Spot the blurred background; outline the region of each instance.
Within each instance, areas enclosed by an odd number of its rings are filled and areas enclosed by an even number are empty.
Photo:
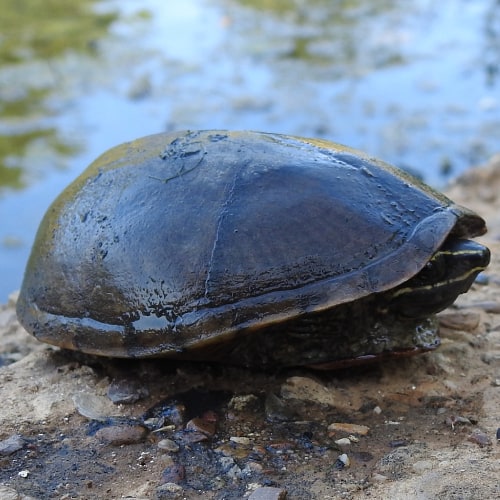
[[[500,0],[282,0],[3,0],[0,21],[0,304],[6,301],[9,293],[19,288],[24,267],[40,220],[53,198],[98,155],[118,143],[156,132],[199,128],[248,129],[325,138],[360,149],[422,176],[429,183],[439,188],[467,168],[484,162],[500,148]]]

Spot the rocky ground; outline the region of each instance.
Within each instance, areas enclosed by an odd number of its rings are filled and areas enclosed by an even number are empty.
[[[442,345],[436,352],[373,366],[334,372],[314,372],[303,368],[265,374],[231,367],[184,363],[114,361],[80,356],[40,344],[19,327],[14,311],[15,293],[8,304],[0,307],[0,499],[186,498],[191,499],[345,499],[491,499],[500,497],[500,448],[497,430],[500,426],[500,192],[500,156],[486,166],[471,171],[447,190],[452,199],[478,211],[488,221],[489,233],[479,239],[492,249],[492,264],[478,283],[441,316]]]

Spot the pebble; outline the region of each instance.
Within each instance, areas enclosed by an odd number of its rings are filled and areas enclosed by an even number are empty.
[[[157,444],[158,448],[159,448],[166,451],[174,452],[178,452],[180,448],[180,446],[174,441],[170,439],[161,439]]]
[[[335,440],[335,443],[340,446],[350,446],[351,444],[351,440],[348,438],[340,438],[342,439]]]
[[[274,394],[273,392],[268,392],[266,396],[265,403],[265,412],[267,420],[274,422],[277,421],[284,421],[291,420],[295,418],[297,414],[295,410],[292,405],[288,404],[288,402]]]
[[[247,462],[245,469],[251,472],[260,473],[262,473],[264,469],[263,465],[257,462],[252,461],[248,461],[250,462]]]
[[[367,435],[370,429],[368,426],[354,424],[344,423],[333,423],[328,426],[328,431],[341,431],[349,434],[353,434],[362,435],[362,436]]]
[[[361,406],[362,402],[359,397],[349,392],[327,386],[309,377],[298,376],[288,377],[285,383],[281,385],[280,396],[286,401],[299,402],[303,404],[303,412],[304,416],[308,415],[310,411],[310,403],[316,404],[322,406],[334,407],[338,409],[345,409],[349,411],[355,410]]]
[[[185,479],[185,466],[178,464],[174,464],[164,469],[162,473],[162,483],[172,483],[177,484]]]
[[[282,500],[286,499],[287,493],[285,489],[274,487],[259,487],[247,498],[250,500]]]
[[[251,442],[250,438],[242,436],[243,437],[236,436],[232,436],[231,438],[230,436],[230,441],[241,445],[249,445]]]
[[[215,434],[216,426],[215,422],[211,420],[208,420],[196,417],[187,422],[186,427],[185,425],[185,430],[191,432],[197,432],[202,434],[208,437],[212,437]]]
[[[149,392],[146,387],[145,387],[136,380],[132,379],[122,379],[118,380],[113,380],[109,386],[107,392],[108,397],[114,404],[132,404],[143,398],[148,396]]]
[[[135,424],[126,424],[124,425],[120,425],[105,427],[98,430],[95,435],[98,440],[104,443],[116,446],[132,444],[138,443],[144,441],[148,433],[147,429],[141,425]]]
[[[295,376],[287,379],[281,388],[281,396],[285,399],[294,399],[313,402],[323,405],[331,406],[335,406],[337,399],[334,393],[326,387],[318,382],[308,377]]]
[[[205,441],[212,437],[215,434],[216,428],[217,415],[213,412],[210,411],[203,413],[203,417],[196,417],[188,421],[183,432],[178,435],[183,444],[187,444]]]
[[[0,442],[0,456],[6,456],[10,455],[23,448],[26,442],[22,436],[17,434],[15,434]]]
[[[160,500],[165,499],[182,499],[184,496],[184,492],[183,488],[179,485],[175,483],[165,483],[161,485],[156,489],[156,498]]]
[[[476,312],[455,312],[451,313],[441,313],[439,316],[439,323],[443,326],[451,329],[458,330],[462,330],[471,331],[475,330],[478,326],[480,322],[480,314]]]
[[[445,420],[445,424],[451,426],[452,429],[454,429],[455,425],[459,424],[464,425],[471,425],[472,423],[467,417],[455,416],[453,415],[448,417]]]
[[[480,447],[487,446],[488,446],[492,444],[492,442],[490,438],[487,434],[480,430],[476,430],[468,437],[468,441],[478,444]]]
[[[219,457],[219,462],[222,469],[227,477],[233,480],[236,480],[241,477],[242,471],[241,469],[232,457],[227,456]]]
[[[333,466],[335,470],[341,470],[345,468],[350,466],[350,460],[347,454],[340,454]]]
[[[241,446],[243,445],[236,446],[231,443],[224,443],[216,448],[215,451],[221,453],[226,456],[230,456],[238,459],[242,459],[247,458],[252,451],[252,448],[249,446]]]
[[[76,393],[73,397],[73,402],[79,414],[91,420],[105,421],[111,417],[119,416],[117,409],[107,397],[85,392]]]
[[[175,435],[177,441],[183,445],[187,445],[200,442],[206,441],[210,438],[202,432],[185,430]]]

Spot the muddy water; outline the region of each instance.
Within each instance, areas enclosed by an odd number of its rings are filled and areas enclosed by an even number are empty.
[[[217,128],[250,129],[323,137],[357,147],[401,166],[415,170],[436,186],[472,164],[483,162],[497,150],[500,125],[499,81],[500,3],[496,0],[413,1],[337,1],[187,0],[182,2],[90,0],[44,2],[5,0],[0,21],[0,199],[0,303],[20,284],[23,269],[41,216],[57,193],[102,151],[118,143],[157,131],[190,128]]]

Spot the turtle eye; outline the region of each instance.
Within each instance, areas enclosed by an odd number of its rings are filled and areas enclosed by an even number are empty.
[[[441,253],[437,253],[429,260],[421,271],[414,278],[418,283],[422,285],[429,284],[433,284],[438,282],[442,280],[446,275],[446,265],[444,257]]]

